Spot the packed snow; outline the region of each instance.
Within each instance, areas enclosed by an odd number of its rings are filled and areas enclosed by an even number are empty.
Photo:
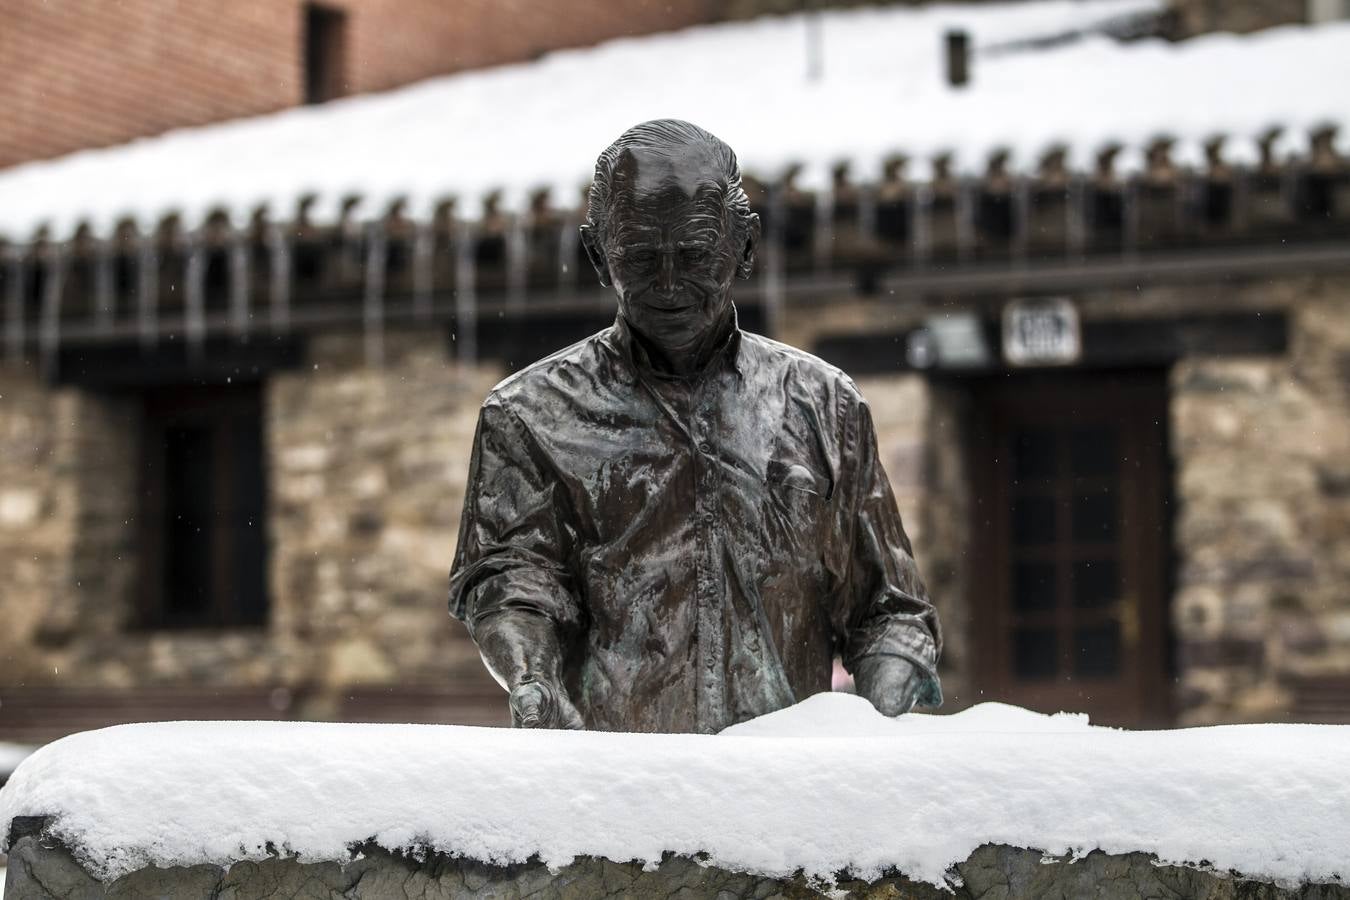
[[[305,861],[348,858],[352,846],[370,839],[387,848],[433,849],[503,864],[536,856],[557,867],[582,854],[657,863],[666,851],[707,854],[713,865],[771,875],[803,871],[827,879],[843,869],[867,878],[893,866],[924,881],[943,884],[950,867],[987,841],[1063,853],[1146,851],[1165,861],[1199,863],[1278,881],[1327,880],[1350,874],[1350,728],[1340,726],[1254,725],[1134,733],[1091,726],[1083,716],[1046,716],[991,703],[949,716],[914,715],[887,721],[856,695],[829,693],[715,736],[557,732],[448,726],[291,723],[184,723],[128,725],[74,735],[42,748],[24,762],[0,795],[0,822],[17,815],[55,815],[54,831],[105,879],[149,863],[172,865],[264,857],[270,844]]]
[[[1047,148],[1063,145],[1080,168],[1104,145],[1123,143],[1122,167],[1138,166],[1146,142],[1163,135],[1175,138],[1180,162],[1198,162],[1205,140],[1224,134],[1235,162],[1255,159],[1258,138],[1275,125],[1285,128],[1281,152],[1307,151],[1309,130],[1331,124],[1350,137],[1350,23],[1273,29],[1249,36],[1213,35],[1175,44],[1155,40],[1121,43],[1093,31],[1107,22],[1158,9],[1162,0],[1036,0],[1018,3],[851,9],[712,25],[550,54],[537,61],[438,78],[393,91],[190,130],[0,172],[0,234],[24,241],[45,223],[59,239],[84,221],[105,234],[124,216],[148,225],[175,211],[191,226],[218,209],[242,223],[260,206],[289,219],[301,197],[315,196],[314,219],[332,218],[348,195],[365,197],[358,215],[379,216],[395,198],[407,198],[412,215],[425,215],[440,198],[460,197],[460,215],[476,217],[481,199],[500,188],[503,208],[520,208],[533,189],[550,188],[556,206],[574,206],[599,151],[625,127],[663,115],[690,119],[712,130],[736,148],[746,171],[770,180],[802,162],[802,184],[821,183],[834,163],[848,161],[862,180],[874,177],[887,157],[903,151],[915,160],[910,173],[921,178],[934,155],[951,151],[959,168],[981,169],[993,149],[1010,149],[1014,167],[1034,166]],[[944,82],[943,34],[953,26],[969,31],[975,48],[972,83],[959,91]],[[807,46],[809,22],[819,23],[820,76],[810,78]],[[1075,33],[1079,40],[1032,48],[1025,44]]]

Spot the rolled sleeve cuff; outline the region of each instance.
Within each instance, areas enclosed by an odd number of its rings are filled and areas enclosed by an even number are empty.
[[[892,623],[863,644],[864,649],[846,660],[847,668],[852,671],[857,661],[869,656],[895,656],[907,660],[923,673],[925,680],[917,695],[917,704],[936,709],[944,700],[936,667],[937,655],[936,643],[928,631],[920,624]]]

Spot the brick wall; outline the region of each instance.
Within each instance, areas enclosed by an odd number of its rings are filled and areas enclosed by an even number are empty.
[[[0,6],[0,58],[4,63],[0,87],[0,167],[121,142],[174,128],[269,112],[298,104],[303,100],[303,9],[301,0],[236,0],[228,4],[166,0],[125,0],[116,4],[94,0],[15,0]],[[380,90],[451,71],[529,59],[549,49],[590,44],[611,37],[674,28],[706,20],[717,4],[710,0],[566,0],[545,4],[515,0],[328,0],[328,6],[346,11],[346,79],[349,93]]]

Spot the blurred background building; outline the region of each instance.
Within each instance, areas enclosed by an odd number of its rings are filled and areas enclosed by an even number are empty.
[[[854,376],[873,407],[888,471],[949,636],[942,669],[951,708],[994,699],[1131,726],[1274,720],[1350,721],[1350,26],[1342,0],[1120,0],[819,6],[761,0],[517,3],[95,3],[10,3],[0,10],[0,308],[0,740],[31,744],[118,721],[210,717],[504,723],[505,702],[444,603],[478,404],[497,379],[611,322],[614,301],[595,281],[575,238],[594,156],[628,124],[669,114],[700,122],[738,149],[765,232],[758,274],[738,292],[742,324],[821,355]]]

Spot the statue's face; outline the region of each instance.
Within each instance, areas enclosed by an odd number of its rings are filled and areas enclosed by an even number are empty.
[[[620,312],[630,325],[672,358],[696,350],[725,317],[731,302],[731,287],[739,269],[748,271],[754,238],[736,227],[724,201],[725,187],[708,175],[717,169],[697,152],[676,157],[648,152],[628,152],[623,156],[615,169],[607,227],[603,236],[585,235],[598,267],[618,293]]]

